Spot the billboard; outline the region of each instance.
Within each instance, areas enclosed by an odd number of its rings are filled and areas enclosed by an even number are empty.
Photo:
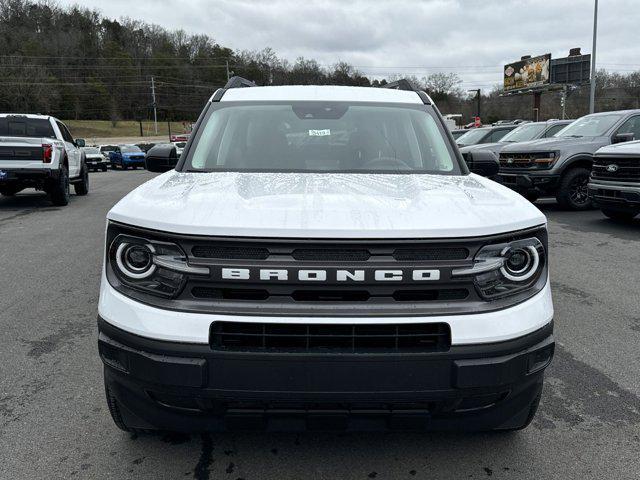
[[[505,65],[503,83],[505,92],[544,86],[550,83],[550,74],[551,54],[546,54]]]

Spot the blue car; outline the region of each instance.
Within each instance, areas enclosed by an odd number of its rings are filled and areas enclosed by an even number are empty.
[[[115,149],[109,152],[109,156],[111,163],[112,169],[119,168],[124,169],[141,167],[144,168],[145,164],[145,154],[137,145],[118,145]]]

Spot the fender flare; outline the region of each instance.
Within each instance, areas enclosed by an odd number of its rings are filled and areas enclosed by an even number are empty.
[[[568,170],[574,167],[579,166],[583,166],[590,169],[593,163],[593,155],[586,153],[581,153],[572,156],[565,160],[560,167],[558,172],[561,176]]]

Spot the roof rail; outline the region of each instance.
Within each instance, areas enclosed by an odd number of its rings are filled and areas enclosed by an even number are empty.
[[[382,88],[410,91],[416,91],[416,90],[407,79],[399,79],[399,80],[385,84]]]
[[[239,76],[234,76],[229,79],[223,89],[237,88],[250,87],[255,87],[257,86],[254,82]]]
[[[434,103],[429,96],[423,91],[419,89],[414,88],[411,84],[407,79],[399,79],[399,80],[385,84],[381,88],[393,89],[407,91],[412,91],[417,93],[423,102],[424,104],[431,105]]]

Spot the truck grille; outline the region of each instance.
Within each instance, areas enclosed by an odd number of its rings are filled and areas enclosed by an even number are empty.
[[[211,327],[210,340],[211,347],[215,350],[237,351],[314,352],[334,351],[344,353],[361,353],[381,351],[402,352],[430,352],[447,351],[451,344],[451,335],[449,326],[445,323],[393,324],[299,324],[228,322],[214,322]]]
[[[549,152],[526,152],[520,153],[500,152],[499,157],[500,169],[525,169],[538,168],[539,166],[536,162],[536,159],[547,158],[553,153]],[[548,164],[544,164],[540,167],[544,168],[548,167]]]
[[[477,291],[473,278],[452,276],[453,269],[472,267],[477,252],[486,244],[536,236],[546,245],[545,229],[536,228],[521,232],[484,237],[449,239],[377,239],[284,239],[240,237],[207,237],[154,232],[114,224],[109,235],[121,233],[177,243],[188,258],[189,265],[207,269],[209,274],[189,274],[173,297],[161,299],[141,292],[130,292],[132,297],[161,308],[192,312],[226,315],[297,317],[409,317],[474,313],[500,308],[500,301],[488,302]]]
[[[595,156],[592,172],[592,178],[596,179],[627,182],[640,182],[640,157],[621,157]]]

